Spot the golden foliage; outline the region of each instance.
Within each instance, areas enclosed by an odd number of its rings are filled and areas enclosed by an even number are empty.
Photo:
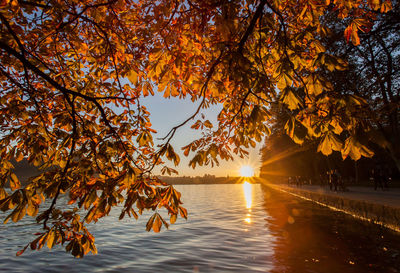
[[[386,12],[392,8],[389,1],[266,1],[239,1],[227,2],[193,1],[107,0],[51,1],[0,1],[0,55],[1,59],[0,72],[0,121],[2,125],[0,140],[0,210],[10,212],[5,221],[19,221],[27,214],[43,224],[44,230],[29,246],[33,249],[60,244],[78,258],[90,252],[96,253],[93,236],[87,231],[85,225],[109,214],[112,207],[122,205],[121,219],[126,215],[136,218],[145,210],[166,209],[173,224],[179,216],[186,218],[188,213],[181,205],[180,194],[151,175],[153,168],[169,159],[176,167],[181,160],[169,142],[178,129],[196,117],[201,109],[217,103],[223,106],[216,125],[203,118],[195,122],[191,128],[204,130],[203,137],[183,147],[185,156],[195,153],[189,165],[219,165],[219,159],[228,160],[235,154],[244,157],[247,153],[246,148],[252,147],[270,132],[269,126],[271,104],[281,104],[291,115],[285,129],[299,144],[307,137],[323,137],[319,149],[326,155],[338,149],[356,159],[360,155],[369,156],[371,152],[350,137],[343,146],[336,135],[343,131],[354,132],[356,121],[351,114],[363,105],[359,98],[351,97],[347,100],[329,95],[333,88],[321,72],[346,69],[346,61],[326,53],[321,41],[330,30],[319,19],[334,9],[339,19],[350,19],[344,37],[355,45],[359,44],[359,33],[367,31],[374,24],[370,10]],[[201,103],[193,115],[170,131],[161,147],[154,147],[150,114],[140,102],[141,97],[153,95],[155,89],[166,97],[190,98]],[[20,161],[25,158],[42,172],[29,180],[23,188],[13,171],[12,159]],[[156,211],[145,226],[158,233],[167,223]],[[60,195],[67,195],[71,209],[58,209],[56,202]],[[45,199],[52,199],[51,205],[38,215],[38,209]],[[164,166],[161,172],[176,173],[174,169]],[[6,183],[13,191],[9,194],[5,191]],[[78,218],[81,211],[85,213],[83,219]]]

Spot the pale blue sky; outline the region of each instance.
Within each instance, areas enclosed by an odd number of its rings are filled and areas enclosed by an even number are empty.
[[[200,131],[189,128],[198,118],[196,118],[177,131],[171,143],[181,159],[181,163],[175,169],[179,171],[179,176],[202,176],[208,174],[219,176],[239,176],[239,170],[241,165],[252,165],[255,169],[255,173],[257,176],[260,163],[259,149],[263,146],[259,144],[253,149],[249,150],[250,153],[249,158],[242,159],[238,157],[233,161],[220,161],[220,166],[211,168],[211,166],[197,166],[195,170],[188,166],[190,159],[193,154],[189,154],[189,158],[184,156],[181,148],[200,136]],[[166,99],[162,97],[162,93],[155,92],[155,96],[149,96],[141,100],[141,104],[146,106],[151,114],[151,122],[157,133],[154,137],[155,143],[157,143],[156,137],[164,137],[169,131],[173,127],[181,123],[196,111],[199,102],[192,103],[190,99],[183,100],[176,98],[170,98]],[[216,105],[211,108],[202,111],[209,120],[215,124],[216,119],[220,106]],[[167,166],[174,167],[172,162],[168,162]],[[154,173],[159,172],[160,168],[157,168]]]

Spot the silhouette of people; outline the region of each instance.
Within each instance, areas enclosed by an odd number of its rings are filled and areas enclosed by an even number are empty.
[[[337,183],[337,187],[334,187],[342,191],[346,191],[346,189],[345,185],[344,180],[339,171],[337,170],[339,169],[335,169],[335,174]]]
[[[384,168],[383,173],[382,180],[383,178],[383,184],[384,188],[388,189],[389,187],[389,181],[391,181],[391,171],[390,167],[386,164]]]
[[[377,190],[378,186],[379,188],[380,186],[383,191],[383,171],[380,165],[377,165],[372,171],[372,175],[374,183],[374,190]]]
[[[332,171],[330,170],[331,171],[327,171],[328,181],[330,190],[332,191],[333,189],[333,182]]]
[[[296,176],[296,183],[297,187],[300,187],[301,185],[300,176]]]
[[[331,175],[332,177],[332,181],[334,189],[334,191],[337,191],[338,187],[339,179],[339,174],[337,170],[335,168],[334,172],[333,170]]]

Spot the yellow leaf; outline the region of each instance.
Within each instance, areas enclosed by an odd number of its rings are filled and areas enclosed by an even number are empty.
[[[381,6],[380,12],[383,13],[385,13],[391,10],[392,10],[392,6],[391,1],[384,1]]]
[[[181,148],[184,149],[184,155],[187,156],[188,156],[188,155],[190,151],[191,146],[189,144],[188,146]]]
[[[15,158],[17,162],[20,162],[24,157],[23,153],[21,151],[17,151],[16,157]]]
[[[357,46],[358,45],[360,44],[360,40],[358,34],[358,30],[355,28],[353,28],[351,34],[351,38],[353,45]]]
[[[53,229],[51,229],[48,234],[47,239],[47,245],[50,250],[54,245],[55,243],[55,235],[56,235]]]
[[[13,172],[10,177],[10,188],[13,190],[19,189],[21,185],[20,186],[20,182],[16,175]]]
[[[333,128],[335,134],[340,135],[342,133],[343,129],[338,121],[339,120],[333,119],[332,119],[330,123],[330,124]]]
[[[290,137],[293,138],[294,134],[295,120],[295,118],[294,117],[290,117],[286,123],[284,129],[286,130],[286,134]]]
[[[146,231],[150,231],[153,226],[153,225],[155,218],[156,214],[153,214],[149,219],[146,225]]]
[[[177,166],[179,164],[180,160],[180,158],[178,154],[176,154],[172,146],[173,145],[168,144],[167,147],[166,151],[166,155],[167,159],[175,161],[174,162],[175,166]]]
[[[318,147],[317,151],[320,152],[325,155],[330,155],[332,152],[331,145],[330,147],[329,142],[327,136],[325,136],[320,143]]]
[[[329,136],[332,149],[336,151],[340,151],[341,150],[343,145],[340,139],[334,134],[330,134],[330,136]]]
[[[304,14],[305,14],[308,8],[308,5],[305,5],[302,11],[299,16],[300,18],[304,18]]]
[[[25,205],[22,204],[20,205],[14,210],[12,214],[12,218],[13,222],[17,222],[22,219],[25,215],[26,214],[26,210]]]
[[[293,81],[292,77],[289,72],[283,72],[276,78],[278,82],[277,84],[278,88],[282,90],[283,89],[286,87],[291,86],[291,85]]]
[[[176,214],[172,214],[174,215],[171,215],[170,219],[170,223],[173,224],[175,223],[177,219],[177,215]]]
[[[364,145],[363,144],[360,148],[360,152],[362,156],[368,157],[372,157],[374,154],[374,152],[370,149]]]
[[[128,74],[127,76],[129,80],[132,84],[136,85],[138,81],[138,74],[135,70],[131,70]]]
[[[140,146],[145,146],[149,143],[153,143],[152,136],[146,131],[142,132],[137,138],[137,142],[138,142]]]
[[[169,84],[165,90],[163,97],[166,98],[168,98],[170,95],[170,91],[171,89]]]
[[[344,147],[341,152],[343,160],[349,155],[351,159],[356,160],[360,159],[362,157],[360,156],[371,157],[374,155],[374,152],[364,145],[363,145],[359,142],[352,136],[351,136],[347,138],[345,142]]]
[[[330,155],[332,152],[332,150],[340,151],[341,150],[343,145],[341,141],[335,135],[330,132],[327,132],[324,137],[321,141],[318,147],[317,151],[320,152],[325,155]]]
[[[322,45],[320,41],[316,40],[312,43],[314,44],[317,51],[317,53],[324,52],[326,51],[325,47]]]
[[[184,208],[180,206],[179,205],[179,209],[181,217],[182,217],[186,219],[187,219],[187,210]]]
[[[142,87],[142,92],[144,97],[148,96],[150,92],[154,97],[154,93],[151,85],[147,82],[145,82]]]
[[[7,197],[7,195],[6,191],[2,188],[0,188],[0,200],[1,200]]]
[[[64,169],[66,167],[67,161],[63,159],[60,159],[59,164],[60,168]]]
[[[38,206],[32,203],[33,202],[28,202],[27,213],[30,216],[35,216],[38,212]]]
[[[208,120],[206,120],[203,124],[204,126],[208,128],[212,128],[213,127],[212,123]]]
[[[162,225],[162,223],[160,217],[157,213],[155,219],[156,220],[154,220],[152,228],[153,228],[154,232],[158,233],[158,231],[159,233]]]
[[[291,110],[297,109],[299,105],[301,106],[302,104],[299,97],[293,92],[292,88],[285,88],[283,92],[282,93],[282,100],[286,105],[287,103],[288,108]]]
[[[146,85],[144,85],[142,91],[144,97],[147,97],[149,95],[149,91]]]
[[[359,105],[366,105],[367,103],[367,102],[364,98],[354,95],[348,95],[347,98],[349,102],[354,104],[358,106]]]
[[[178,90],[174,85],[170,85],[170,90],[171,96],[175,97],[179,95],[179,91]]]

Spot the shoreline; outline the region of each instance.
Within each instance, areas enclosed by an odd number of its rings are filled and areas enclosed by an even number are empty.
[[[298,198],[304,199],[329,208],[333,210],[340,211],[362,220],[377,224],[397,232],[400,232],[400,199],[396,202],[390,202],[376,191],[371,191],[360,194],[356,192],[357,188],[349,192],[328,192],[324,189],[315,187],[313,188],[309,187],[306,189],[290,187],[290,186],[279,184],[274,184],[264,181],[262,184],[263,187],[268,187],[275,190],[289,194]],[[397,199],[397,192],[394,198]]]

